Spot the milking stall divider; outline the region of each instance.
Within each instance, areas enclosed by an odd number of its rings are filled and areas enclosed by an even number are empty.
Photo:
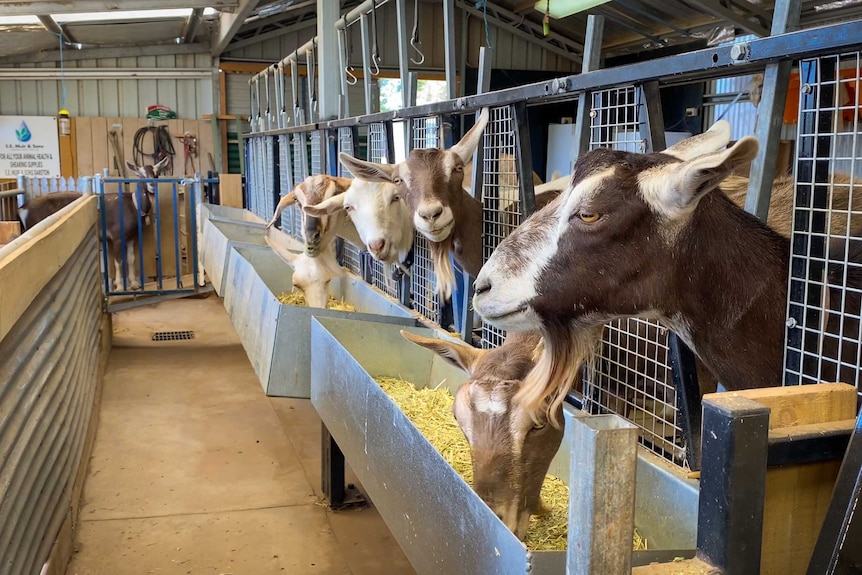
[[[311,173],[350,176],[337,162],[339,151],[359,156],[361,139],[367,140],[367,160],[394,163],[395,131],[404,130],[406,148],[449,147],[482,108],[491,107],[492,119],[474,156],[472,194],[483,202],[485,260],[501,240],[535,209],[527,108],[570,101],[575,109],[576,155],[599,145],[646,152],[666,149],[660,89],[761,71],[765,74],[759,117],[779,120],[758,122],[755,134],[762,145],[751,167],[746,209],[765,222],[774,177],[782,113],[792,64],[799,61],[801,87],[793,257],[807,265],[793,267],[789,293],[784,386],[818,381],[821,358],[813,356],[804,334],[820,325],[813,301],[820,254],[824,253],[825,217],[798,218],[812,196],[816,208],[827,212],[828,167],[836,160],[833,100],[838,70],[862,51],[862,19],[798,31],[800,0],[777,1],[770,36],[612,68],[599,69],[604,17],[589,15],[582,73],[489,93],[491,51],[481,48],[477,95],[455,95],[454,0],[443,1],[448,101],[416,106],[417,73],[409,70],[405,0],[393,0],[397,10],[402,109],[383,113],[374,111],[368,12],[376,0],[368,0],[340,19],[336,11],[317,15],[334,22],[338,40],[317,37],[251,78],[251,132],[244,134],[248,210],[267,221],[280,198]],[[626,342],[645,343],[632,321],[655,328],[649,341],[662,354],[649,358],[653,369],[664,369],[671,381],[654,381],[661,393],[641,394],[642,409],[617,426],[636,425],[640,441],[635,521],[661,514],[667,519],[653,526],[665,546],[631,555],[632,566],[696,555],[729,574],[760,573],[761,547],[742,543],[762,540],[767,468],[844,459],[807,573],[849,573],[850,565],[862,565],[862,548],[844,543],[846,537],[862,538],[862,523],[852,512],[862,489],[862,418],[851,428],[780,439],[768,435],[770,409],[749,400],[708,399],[701,405],[693,352],[674,334],[647,320],[625,320],[608,325],[604,343],[617,354],[636,353]],[[362,323],[340,318],[312,319],[311,397],[323,420],[323,488],[332,507],[346,504],[345,455],[417,571],[524,573],[584,573],[569,554],[529,552],[463,484],[371,379],[383,355],[423,381],[421,359],[398,336],[398,325],[381,325],[371,348],[361,342]],[[338,239],[338,259],[343,266],[414,313],[425,327],[410,330],[443,338],[452,323],[465,341],[485,347],[497,346],[505,335],[487,325],[477,331],[470,306],[472,279],[456,266],[458,283],[450,305],[435,299],[433,270],[424,238],[417,235],[411,276],[387,270],[360,247]],[[585,373],[583,394],[569,393],[565,443],[552,469],[568,481],[587,480],[570,467],[574,406],[598,417],[609,411],[610,357]],[[365,114],[351,117],[347,102],[345,30],[358,22],[362,32]],[[280,229],[301,241],[300,212],[293,206],[283,212]],[[333,85],[331,75],[314,75],[317,53],[327,66],[341,71],[341,86]],[[514,175],[502,169],[501,154],[515,156]],[[513,201],[512,218],[500,220],[503,199]],[[509,176],[517,178],[517,196],[504,197]],[[308,84],[304,89],[298,69],[301,56],[306,58]],[[447,369],[433,361],[426,370],[443,374]],[[290,73],[291,103],[286,96],[285,73]],[[690,471],[702,471],[699,484],[688,477]],[[321,360],[316,350],[327,350],[328,361]],[[858,150],[849,156],[852,174]]]

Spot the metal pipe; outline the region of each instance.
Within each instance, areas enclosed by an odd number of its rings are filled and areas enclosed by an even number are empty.
[[[312,123],[315,121],[315,117],[316,100],[317,96],[315,90],[315,83],[317,80],[315,72],[315,52],[313,48],[306,52],[306,67],[307,73],[306,77],[307,81],[308,101],[308,109],[307,122]]]
[[[632,541],[634,522],[638,427],[617,415],[586,416],[565,404],[564,409],[566,424],[570,429],[569,452],[579,454],[579,464],[571,466],[569,485],[578,486],[570,495],[567,565],[567,573],[571,575],[591,575],[597,573],[631,573]]]
[[[192,42],[196,33],[198,27],[202,19],[204,8],[194,8],[184,24],[180,39],[180,43],[188,43]]]
[[[338,39],[339,55],[340,81],[339,83],[340,89],[339,118],[345,118],[349,116],[349,83],[347,77],[347,68],[349,65],[347,53],[347,45],[346,30],[337,30]]]
[[[272,128],[271,121],[270,91],[269,72],[269,66],[267,66],[264,71],[264,85],[266,106],[264,115],[266,128],[268,130]]]
[[[370,49],[370,39],[368,19],[367,15],[363,14],[360,21],[361,31],[362,49],[363,83],[365,99],[365,111],[367,115],[376,111],[372,105],[371,82],[371,75],[370,62],[371,58]]]
[[[211,68],[125,68],[66,68],[63,73],[67,79],[123,79],[127,80],[148,79],[211,79]],[[55,68],[9,68],[0,70],[0,79],[52,80],[57,81],[59,71]]]
[[[410,81],[409,62],[408,49],[409,41],[407,29],[406,0],[396,0],[396,11],[398,42],[398,52],[399,68],[402,91],[402,106],[405,108],[411,105],[409,99],[409,95],[405,89]],[[415,98],[412,103],[415,105]]]
[[[297,61],[298,57],[301,56],[306,55],[308,52],[313,51],[318,41],[317,35],[295,50],[294,52],[290,54],[281,61],[285,62],[285,63]]]
[[[591,14],[587,18],[585,34],[585,46],[581,73],[593,72],[600,67],[604,27],[604,16]],[[569,168],[570,173],[578,156],[588,150],[590,141],[591,125],[589,112],[592,98],[590,92],[585,92],[579,95],[575,126],[575,136],[573,140],[573,148]]]
[[[335,27],[337,30],[341,30],[361,19],[362,16],[366,16],[375,4],[379,7],[386,3],[389,0],[366,0],[361,4],[353,9],[336,22]]]
[[[447,92],[448,98],[452,99],[456,97],[456,73],[455,30],[455,0],[444,0],[443,4],[444,14],[445,61],[445,74],[447,86]]]
[[[39,20],[47,30],[61,37],[66,45],[70,45],[77,44],[67,30],[63,28],[49,15],[38,15],[37,17]]]

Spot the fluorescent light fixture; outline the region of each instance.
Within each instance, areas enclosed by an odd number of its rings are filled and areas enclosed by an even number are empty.
[[[557,19],[561,19],[577,13],[586,11],[590,9],[610,1],[611,0],[538,0],[533,7],[542,14],[549,12],[551,17]]]
[[[56,14],[52,16],[58,23],[77,22],[112,21],[133,20],[142,20],[168,18],[187,18],[191,13],[192,9],[188,8],[181,9],[143,10],[98,12],[84,13]]]
[[[20,15],[18,16],[5,16],[0,19],[0,25],[17,25],[38,24],[42,24],[36,15]]]

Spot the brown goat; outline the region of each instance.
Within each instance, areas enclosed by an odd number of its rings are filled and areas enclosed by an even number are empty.
[[[637,154],[600,149],[579,157],[569,189],[508,237],[488,261],[476,281],[475,309],[487,321],[506,330],[542,330],[546,353],[530,376],[522,398],[535,413],[554,408],[572,382],[570,360],[564,352],[573,336],[614,318],[641,315],[659,319],[688,343],[728,390],[779,385],[781,381],[789,249],[789,240],[742,210],[724,194],[714,193],[734,169],[752,159],[758,148],[756,139],[747,137],[725,150],[730,131],[727,122],[720,122],[704,134],[690,138],[660,154]]]

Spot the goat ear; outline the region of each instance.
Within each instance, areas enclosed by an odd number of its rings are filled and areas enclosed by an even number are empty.
[[[266,226],[267,229],[273,226],[284,209],[289,206],[294,204],[296,202],[295,189],[294,189],[282,198],[277,205],[274,214],[272,218]]]
[[[133,163],[127,160],[126,163],[128,169],[133,173],[139,176],[140,177],[145,178],[146,176],[144,172],[138,167]]]
[[[395,165],[380,164],[357,159],[343,152],[339,153],[339,159],[344,166],[357,178],[362,180],[374,182],[387,182],[391,183],[393,179],[392,175],[394,171]]]
[[[726,147],[730,141],[731,137],[731,127],[729,122],[725,120],[720,120],[714,124],[704,133],[687,138],[666,149],[664,153],[675,157],[683,161],[687,161],[695,158],[701,155],[720,151]]]
[[[449,151],[456,153],[465,164],[472,159],[473,154],[477,146],[489,119],[489,112],[488,108],[484,108],[479,118],[471,129],[464,135],[460,141],[449,149]]]
[[[153,170],[157,178],[167,166],[170,160],[170,156],[166,156],[158,162],[153,166]]]
[[[452,365],[460,368],[468,374],[472,376],[472,371],[476,364],[487,352],[487,350],[479,349],[464,343],[456,343],[440,339],[424,337],[402,330],[400,332],[403,337],[411,342],[434,352]]]
[[[353,180],[350,178],[336,177],[332,177],[331,179],[335,185],[336,189],[335,194],[343,194],[349,189],[352,184]]]
[[[303,206],[303,211],[307,214],[314,217],[319,217],[331,214],[343,209],[345,196],[340,193],[316,205],[309,205]]]
[[[734,170],[754,158],[758,150],[758,142],[754,137],[746,136],[729,149],[701,156],[687,162],[668,164],[657,173],[641,179],[642,192],[647,199],[670,218],[678,217],[694,209],[701,198],[714,189]]]

